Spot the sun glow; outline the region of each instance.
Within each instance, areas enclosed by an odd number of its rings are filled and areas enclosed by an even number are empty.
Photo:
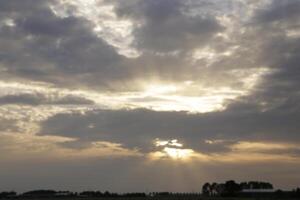
[[[190,157],[191,157],[191,156],[194,152],[193,150],[189,149],[181,149],[165,147],[163,150],[167,155],[173,159],[186,159]]]
[[[155,144],[157,147],[162,146],[172,146],[181,147],[184,145],[180,143],[179,144],[178,140],[174,139],[170,141],[168,140],[163,141],[158,139],[156,139]]]
[[[206,88],[191,81],[185,81],[177,84],[159,83],[136,83],[141,85],[141,89],[137,91],[123,92],[117,92],[113,93],[107,92],[101,92],[89,90],[76,90],[56,88],[51,85],[32,83],[28,84],[13,82],[9,83],[0,81],[0,90],[1,88],[0,96],[3,95],[34,94],[38,93],[45,94],[45,96],[58,96],[56,95],[65,96],[72,95],[92,101],[94,105],[85,105],[85,108],[90,109],[102,108],[117,109],[131,109],[144,108],[157,111],[186,111],[190,113],[204,113],[217,111],[221,111],[225,109],[229,100],[233,100],[248,93],[247,91],[239,90],[235,90],[227,87],[217,88]],[[257,79],[247,80],[248,85]]]
[[[151,157],[155,159],[166,159],[170,158],[174,160],[185,160],[191,158],[194,154],[195,152],[191,149],[183,149],[183,144],[179,143],[177,139],[168,140],[164,140],[156,139],[154,143],[154,145],[158,148],[160,148],[160,151],[157,151],[151,154]]]
[[[167,94],[176,92],[178,88],[176,86],[172,85],[152,85],[148,87],[144,93],[146,94],[144,95],[156,95]]]
[[[209,88],[205,88],[192,81],[185,81],[180,83],[175,84],[161,83],[149,83],[145,84],[143,90],[131,94],[127,93],[128,97],[127,100],[129,100],[131,104],[141,107],[159,111],[186,111],[198,113],[203,113],[215,111],[219,111],[225,109],[225,102],[246,94],[246,91],[235,90],[226,87],[210,89]]]

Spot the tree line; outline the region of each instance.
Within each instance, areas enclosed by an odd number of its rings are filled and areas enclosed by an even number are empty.
[[[202,187],[202,195],[208,197],[251,197],[255,198],[262,197],[282,197],[282,198],[286,197],[290,198],[291,197],[300,197],[300,188],[294,189],[293,191],[289,191],[275,190],[272,184],[267,182],[254,181],[237,183],[233,180],[229,180],[231,181],[227,181],[224,183],[205,183]]]
[[[126,193],[124,194],[112,193],[108,191],[103,192],[99,191],[89,191],[77,192],[65,191],[45,190],[33,190],[31,191],[25,192],[21,194],[17,194],[17,193],[13,191],[9,192],[1,192],[0,195],[0,199],[17,198],[47,198],[74,197],[86,197],[90,198],[97,197],[146,197],[146,193]]]
[[[126,193],[122,194],[116,193],[112,193],[108,191],[103,192],[99,191],[90,191],[76,192],[66,191],[44,190],[34,190],[26,192],[19,194],[13,191],[5,192],[0,192],[0,199],[20,199],[53,198],[62,198],[66,197],[79,198],[101,198],[108,197],[112,198],[123,197],[129,198],[133,197],[137,197],[141,198],[145,197],[197,197],[251,197],[255,198],[264,197],[295,198],[293,197],[300,198],[300,188],[295,189],[292,191],[273,190],[273,186],[272,183],[255,181],[236,183],[233,179],[224,183],[205,183],[202,187],[202,193],[182,193],[161,192],[139,193]],[[254,192],[260,190],[260,192]]]
[[[30,191],[19,194],[13,191],[9,192],[0,192],[0,199],[33,199],[40,198],[38,199],[48,198],[52,198],[50,199],[56,198],[60,199],[65,197],[80,198],[107,198],[105,197],[112,198],[132,198],[136,197],[140,198],[147,197],[178,197],[185,196],[183,197],[192,196],[201,196],[201,193],[183,193],[161,192],[156,192],[142,193],[144,192],[138,193],[125,193],[121,194],[117,193],[112,193],[108,191],[103,192],[99,191],[90,191],[76,192],[66,191],[44,190],[32,190],[34,191]]]
[[[224,183],[215,183],[209,184],[211,183],[205,183],[202,188],[202,194],[206,196],[233,196],[238,193],[244,190],[248,190],[252,189],[253,190],[271,190],[273,189],[273,185],[271,183],[265,182],[252,181],[248,182],[237,183],[233,180],[229,180],[231,181],[227,181]]]

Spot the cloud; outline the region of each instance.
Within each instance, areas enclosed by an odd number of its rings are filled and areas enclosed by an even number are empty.
[[[293,143],[283,143],[261,142],[241,141],[239,142],[231,145],[230,148],[233,152],[252,153],[275,155],[282,156],[282,155],[287,156],[286,154],[290,154],[291,155],[287,157],[296,158],[299,152],[299,148],[297,144]]]
[[[247,99],[256,99],[257,102],[265,105],[266,109],[272,109],[277,112],[281,113],[285,112],[298,113],[298,106],[297,102],[299,98],[299,94],[296,92],[299,87],[298,67],[299,59],[299,34],[297,37],[297,32],[298,28],[296,20],[300,16],[293,10],[299,8],[299,1],[285,1],[287,2],[273,0],[263,8],[265,9],[258,10],[252,18],[251,25],[247,28],[249,37],[257,38],[255,43],[259,45],[260,53],[258,57],[258,62],[268,67],[271,70],[261,80],[260,84],[257,84],[254,92]]]
[[[42,160],[46,157],[46,160],[56,160],[67,159],[72,160],[96,158],[114,157],[116,158],[120,157],[142,156],[136,149],[131,150],[129,149],[123,148],[121,144],[114,143],[103,141],[96,141],[92,142],[87,146],[83,148],[66,148],[59,144],[76,141],[76,139],[66,137],[52,136],[38,136],[19,134],[10,134],[0,133],[1,143],[1,147],[0,149],[3,153],[0,158],[7,161],[18,161],[26,159],[36,160],[34,159]]]
[[[65,4],[59,1],[51,1],[36,5],[30,12],[28,7],[24,5],[23,10],[13,4],[7,10],[7,14],[3,21],[10,20],[13,26],[4,25],[0,32],[5,53],[0,54],[1,70],[1,79],[8,81],[36,81],[50,83],[60,87],[87,89],[93,89],[99,91],[135,91],[143,89],[140,83],[147,84],[154,82],[181,83],[187,81],[193,81],[202,88],[208,87],[214,90],[224,86],[233,89],[246,90],[243,80],[259,71],[261,66],[243,60],[245,54],[252,59],[254,53],[248,51],[244,52],[242,47],[236,52],[231,51],[240,43],[238,32],[234,37],[230,37],[228,30],[234,28],[233,24],[227,24],[221,20],[221,16],[207,13],[205,9],[199,13],[193,14],[191,10],[196,7],[177,1],[158,1],[154,3],[150,1],[130,1],[126,3],[115,2],[111,3],[95,1],[105,11],[105,15],[91,16],[91,9],[95,7],[90,3],[85,5],[80,13],[81,1],[71,1]],[[130,58],[120,54],[120,47],[109,39],[109,35],[120,34],[126,27],[116,27],[123,19],[132,25],[132,43],[129,48],[137,48],[139,56],[134,58]],[[206,55],[208,49],[213,59],[206,56],[195,58],[194,54]],[[217,35],[218,33],[226,34],[230,39],[229,41]],[[105,23],[99,23],[106,20],[111,22],[110,28],[106,28]],[[97,31],[97,27],[105,30],[109,29],[111,33]],[[234,69],[238,68],[243,72],[236,76]],[[249,66],[258,70],[250,71],[244,68]],[[63,7],[64,12],[59,12],[60,6]],[[240,64],[248,65],[241,69]]]
[[[13,26],[5,26],[0,30],[1,38],[5,45],[5,53],[1,57],[1,61],[4,74],[1,79],[8,79],[17,80],[23,78],[38,81],[50,82],[57,84],[77,84],[82,78],[87,85],[90,79],[92,81],[101,78],[105,83],[105,79],[117,79],[126,74],[126,70],[122,69],[118,63],[122,60],[122,56],[118,55],[114,49],[94,33],[90,22],[82,18],[70,16],[63,18],[55,15],[49,6],[38,7],[39,3],[31,12],[25,8],[17,13],[13,10],[7,14],[6,19],[11,19],[15,25]],[[11,9],[17,9],[13,5]],[[73,81],[75,77],[76,81]]]
[[[157,52],[168,52],[185,50],[189,50],[207,44],[217,32],[221,32],[224,29],[213,16],[192,16],[188,13],[184,13],[184,10],[188,10],[183,2],[179,1],[160,0],[158,1],[131,1],[118,4],[117,9],[118,14],[123,17],[131,17],[136,21],[138,21],[139,26],[135,29],[134,33],[136,40],[135,45],[136,43],[137,48]]]
[[[2,117],[0,117],[0,132],[6,132],[17,131],[18,129],[16,125],[14,124],[16,124],[16,120],[10,119],[6,119]]]
[[[258,107],[252,110],[247,109],[246,111],[237,107],[227,111],[202,114],[191,114],[184,112],[161,112],[146,110],[101,110],[89,112],[82,114],[62,114],[54,116],[42,124],[42,129],[39,134],[49,134],[54,133],[61,136],[70,136],[90,141],[95,140],[110,140],[115,142],[124,144],[124,146],[141,148],[142,150],[147,151],[152,148],[152,141],[158,138],[163,140],[172,138],[181,140],[194,150],[213,152],[224,151],[228,151],[227,145],[235,141],[246,140],[281,141],[292,142],[300,140],[297,133],[298,125],[295,119],[299,117],[297,113],[287,111],[284,113],[276,111],[261,112]],[[212,139],[228,140],[228,142],[215,145],[208,144],[204,141]],[[211,126],[211,124],[217,124],[217,126]]]
[[[61,97],[57,96],[46,96],[43,94],[35,93],[37,94],[27,94],[9,95],[1,97],[0,98],[0,103],[1,105],[12,104],[16,104],[31,105],[35,106],[40,105],[45,105],[49,104],[56,105],[90,105],[94,104],[94,102],[90,100],[79,97],[68,95]]]
[[[258,20],[264,23],[272,23],[277,22],[294,23],[299,17],[299,13],[298,11],[300,7],[300,2],[297,0],[287,1],[273,0],[265,9],[257,13],[257,16]]]

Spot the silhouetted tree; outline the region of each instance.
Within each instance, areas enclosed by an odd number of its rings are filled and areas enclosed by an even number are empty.
[[[55,196],[56,192],[57,191],[51,190],[32,190],[34,191],[29,191],[22,194],[22,196],[33,197],[51,197]]]
[[[222,195],[225,191],[225,184],[222,183],[217,185],[217,190],[218,196]]]
[[[104,197],[110,197],[111,195],[109,191],[105,191],[104,193]]]
[[[1,192],[0,194],[0,198],[5,198],[3,199],[15,197],[17,196],[17,193],[13,191],[9,191],[11,192]]]
[[[224,193],[223,191],[223,196],[227,196],[229,197],[236,196],[237,193],[241,191],[241,189],[240,185],[235,182],[234,180],[229,180],[231,181],[227,181],[225,184]]]
[[[214,183],[211,184],[210,189],[210,196],[214,196],[218,195],[218,189],[217,191],[218,187],[218,184],[214,182]]]
[[[271,183],[265,182],[252,181],[248,182],[242,182],[239,184],[234,181],[235,180],[231,180],[224,183],[226,184],[220,183],[215,183],[209,184],[211,183],[205,183],[202,188],[202,194],[205,196],[222,196],[226,197],[237,196],[243,190],[262,190],[273,189],[273,185]]]
[[[91,197],[102,197],[103,195],[103,193],[99,191],[83,191],[85,192],[81,192],[80,195],[80,196]]]
[[[211,187],[210,183],[205,183],[202,188],[202,195],[205,196],[210,196],[211,192],[210,194]]]
[[[271,183],[265,182],[251,181],[249,182],[244,182],[240,183],[240,186],[242,190],[245,190],[248,189],[246,190],[253,189],[257,190],[262,189],[273,189],[273,185]]]
[[[128,193],[121,196],[128,197],[146,197],[146,194],[144,193]]]
[[[248,183],[246,182],[242,182],[241,181],[240,186],[242,190],[250,189],[250,187]]]

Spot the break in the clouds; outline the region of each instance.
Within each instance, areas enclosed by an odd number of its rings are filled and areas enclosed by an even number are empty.
[[[115,191],[199,191],[202,184],[207,181],[221,181],[225,179],[248,180],[262,179],[274,182],[275,186],[289,188],[299,185],[299,143],[300,95],[299,90],[300,12],[300,0],[283,1],[279,0],[247,1],[231,0],[134,0],[118,1],[96,0],[46,0],[42,1],[26,0],[0,0],[0,168],[1,188],[23,190],[42,187],[49,188],[81,190],[88,189],[107,189]],[[30,178],[30,185],[19,182]]]

